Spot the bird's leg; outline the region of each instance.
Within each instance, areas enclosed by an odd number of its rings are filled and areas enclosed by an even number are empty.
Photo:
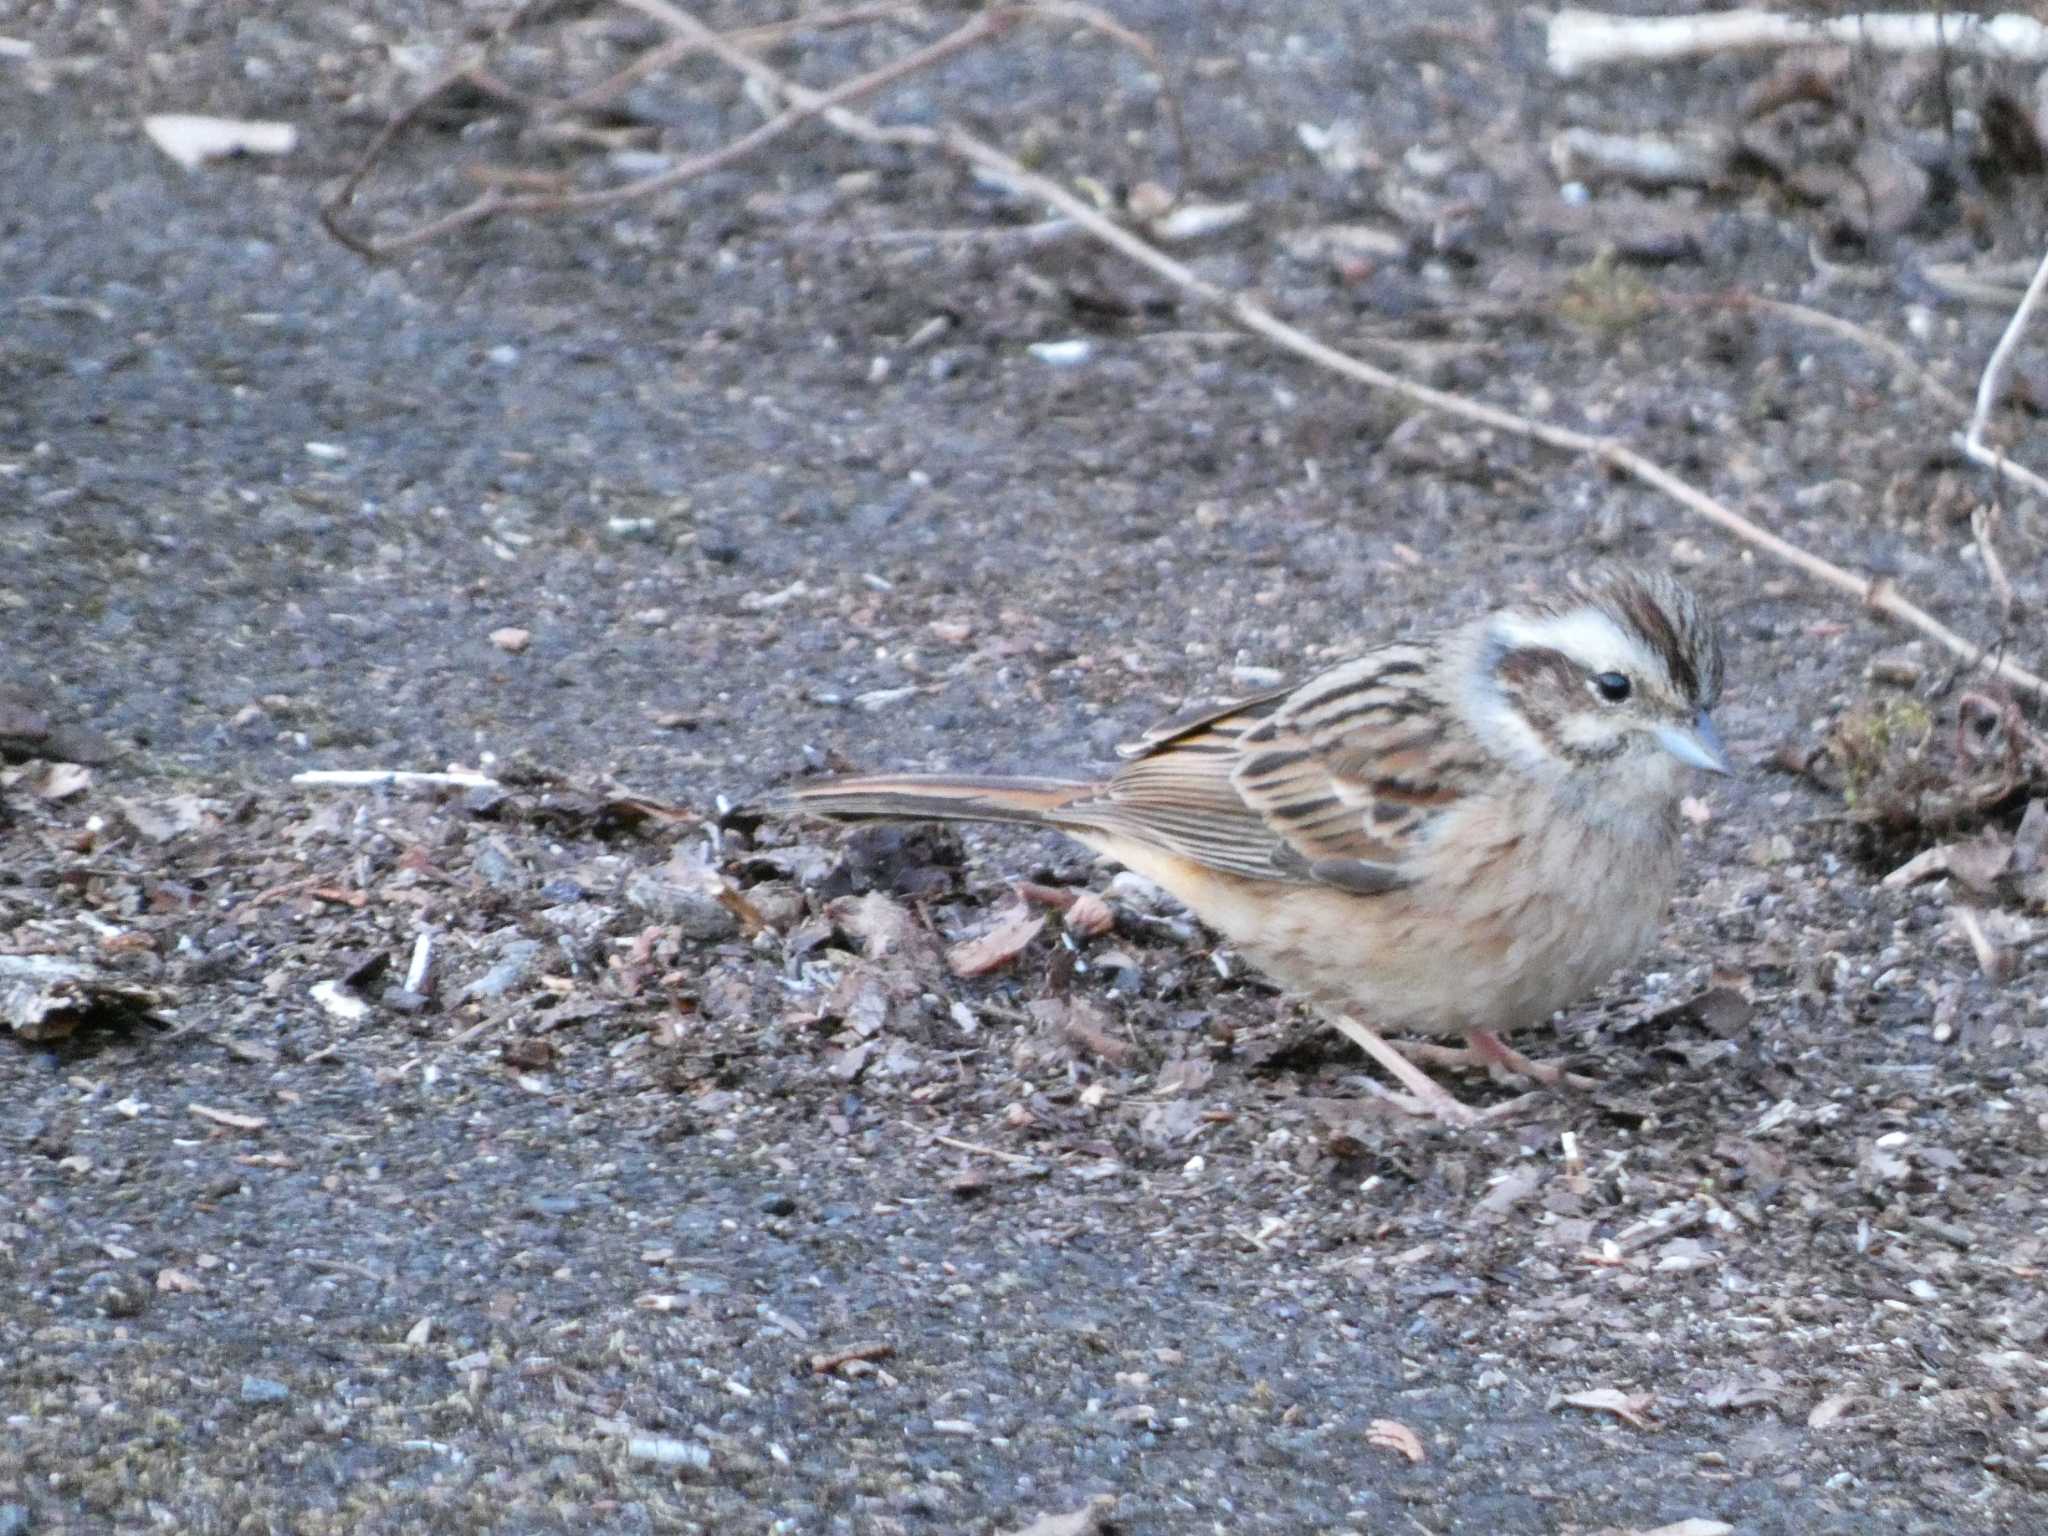
[[[1405,1040],[1387,1043],[1413,1063],[1454,1071],[1471,1071],[1498,1067],[1550,1087],[1588,1091],[1598,1086],[1597,1080],[1568,1072],[1555,1063],[1531,1059],[1514,1050],[1491,1031],[1472,1031],[1467,1034],[1468,1047],[1451,1047],[1431,1042]]]
[[[1370,1028],[1350,1017],[1339,1014],[1332,1017],[1333,1026],[1391,1074],[1408,1092],[1404,1095],[1376,1089],[1378,1095],[1406,1113],[1430,1116],[1445,1124],[1466,1129],[1481,1122],[1479,1113],[1458,1101]]]
[[[1477,1071],[1485,1065],[1474,1051],[1466,1047],[1446,1046],[1435,1042],[1403,1039],[1386,1043],[1413,1064],[1453,1071]]]
[[[1514,1050],[1491,1031],[1472,1030],[1467,1033],[1468,1046],[1463,1054],[1476,1064],[1497,1066],[1553,1089],[1565,1088],[1588,1092],[1600,1086],[1596,1079],[1569,1072],[1555,1063],[1535,1061]]]

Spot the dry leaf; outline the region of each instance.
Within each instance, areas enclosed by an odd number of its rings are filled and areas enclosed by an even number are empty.
[[[857,1078],[865,1068],[877,1048],[877,1041],[867,1040],[835,1053],[828,1063],[827,1069],[834,1078],[850,1082]]]
[[[909,909],[882,892],[871,892],[861,896],[842,898],[829,904],[828,913],[836,924],[860,944],[864,955],[872,961],[895,955],[914,955],[924,944],[924,933]]]
[[[1008,964],[1026,949],[1045,926],[1045,917],[1032,917],[1020,906],[999,917],[994,926],[985,933],[956,944],[948,952],[948,961],[955,975],[962,977],[973,977],[986,974]]]
[[[198,795],[178,795],[156,803],[124,798],[117,799],[116,803],[125,819],[135,830],[152,843],[164,844],[183,833],[200,829],[206,822],[206,803]]]
[[[1067,930],[1085,937],[1096,937],[1110,931],[1115,926],[1115,915],[1108,903],[1092,891],[1083,891],[1077,895],[1066,911],[1064,923]]]
[[[1375,1419],[1368,1424],[1367,1443],[1379,1448],[1395,1451],[1407,1458],[1411,1464],[1421,1464],[1425,1459],[1425,1450],[1419,1438],[1413,1430],[1402,1422],[1387,1419]]]
[[[1160,1069],[1154,1084],[1154,1092],[1163,1097],[1177,1094],[1198,1092],[1212,1080],[1215,1070],[1215,1063],[1206,1056],[1189,1055],[1173,1058]]]
[[[67,762],[55,762],[48,766],[37,792],[44,800],[59,801],[73,797],[91,788],[94,779],[91,770],[79,764]]]
[[[1539,1164],[1527,1162],[1508,1169],[1495,1180],[1488,1192],[1476,1205],[1475,1212],[1489,1216],[1499,1216],[1538,1190],[1546,1180],[1546,1170]]]
[[[1598,1388],[1557,1396],[1552,1399],[1552,1406],[1562,1404],[1612,1414],[1635,1428],[1646,1429],[1651,1427],[1644,1415],[1655,1399],[1648,1393],[1626,1394],[1615,1388]]]
[[[1831,1427],[1843,1418],[1850,1410],[1861,1402],[1863,1394],[1851,1390],[1833,1394],[1823,1399],[1812,1408],[1807,1417],[1808,1428],[1817,1430]]]

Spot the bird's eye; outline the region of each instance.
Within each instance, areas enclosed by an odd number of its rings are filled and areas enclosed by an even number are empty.
[[[1620,703],[1629,698],[1632,690],[1631,680],[1625,675],[1617,672],[1609,672],[1597,675],[1591,679],[1591,686],[1601,699],[1610,703]]]

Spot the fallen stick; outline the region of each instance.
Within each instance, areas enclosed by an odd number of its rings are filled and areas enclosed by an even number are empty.
[[[1896,369],[1953,412],[1961,414],[1969,409],[1968,402],[1929,372],[1906,348],[1869,328],[1826,311],[1794,302],[1743,293],[1731,296],[1727,301],[1731,307],[1777,314],[1785,318],[1832,333],[1871,350],[1891,363]]]
[[[1126,44],[1156,63],[1150,43],[1091,7],[1055,0],[982,12],[953,33],[885,67],[823,92],[803,86],[668,0],[621,0],[792,104],[756,130],[692,160],[688,176],[727,163],[812,115],[862,143],[940,151],[992,174],[1079,225],[1100,242],[1277,347],[1328,371],[1442,414],[1570,453],[1585,454],[1665,496],[1739,540],[1927,636],[1964,661],[2032,696],[2048,698],[2048,680],[1956,632],[1902,594],[1889,578],[1861,576],[1780,536],[1707,494],[1623,442],[1546,422],[1411,381],[1343,352],[1279,318],[1251,298],[1207,280],[1068,189],[957,126],[885,125],[848,107],[848,101],[955,54],[1025,16],[1071,19]],[[504,211],[549,211],[614,202],[688,179],[682,166],[644,182],[578,198],[508,199],[473,212],[473,218]],[[1973,47],[1966,39],[2008,39],[1999,46],[2014,49],[2036,33],[2042,57],[2048,59],[2048,31],[2025,17],[2002,17],[1976,28],[1954,23],[1950,46]],[[1765,16],[1790,41],[1822,39],[1827,30],[1751,12],[1696,19],[1722,26],[1732,17]],[[1906,17],[1912,26],[1882,33],[1899,37],[1922,25],[1933,47],[1942,19]],[[418,243],[462,220],[461,213],[415,231],[403,243]],[[2022,473],[1980,444],[1963,450],[2020,478]],[[2032,305],[2023,303],[2000,347],[2007,354]],[[1167,93],[1177,143],[1184,146],[1177,105]],[[1568,13],[1588,25],[1616,20],[1585,12]],[[2029,291],[2048,283],[2048,257]],[[1864,17],[1833,22],[1862,26],[1882,18]],[[2048,494],[2048,482],[2027,475]]]
[[[752,155],[803,122],[819,116],[848,132],[839,109],[1004,33],[1027,18],[1066,19],[1096,31],[1136,51],[1158,70],[1159,58],[1149,41],[1092,7],[1069,0],[1042,0],[1038,3],[992,6],[932,43],[825,91],[786,97],[796,104],[735,139],[635,180],[592,191],[508,193],[494,184],[459,209],[381,239],[349,231],[340,218],[370,173],[402,131],[442,94],[467,86],[545,116],[561,115],[580,104],[580,97],[551,102],[523,96],[475,65],[450,72],[381,129],[337,191],[319,207],[322,224],[336,241],[367,259],[376,260],[431,242],[461,228],[505,215],[540,215],[593,210],[645,197],[711,173]],[[724,59],[751,59],[732,39],[690,19],[692,29],[671,25],[681,41],[660,53],[711,52]],[[1163,90],[1162,103],[1183,170],[1188,162],[1187,137],[1177,95]],[[761,43],[779,40],[794,23],[745,30],[733,36]],[[819,19],[835,26],[872,18],[883,7],[850,10]],[[668,22],[656,8],[630,0],[621,3]]]
[[[1989,17],[1955,13],[1883,12],[1817,17],[1751,10],[1668,17],[1621,16],[1567,8],[1553,16],[1547,34],[1547,60],[1553,73],[1566,78],[1614,64],[1654,64],[1733,52],[1764,51],[1833,43],[1885,52],[1944,51],[2024,64],[2048,64],[2048,28],[2031,16],[2010,13]]]
[[[1973,412],[1966,431],[1954,434],[1952,440],[1967,457],[1991,470],[1998,479],[2010,478],[2034,493],[2048,496],[2048,479],[2007,460],[2002,451],[1984,442],[1985,429],[2007,385],[2017,347],[2048,284],[2048,252],[2044,255],[1991,355],[1980,378]]]
[[[310,770],[293,775],[290,782],[301,787],[335,787],[346,788],[424,786],[493,789],[501,787],[497,781],[486,775],[469,771],[434,772],[398,770]]]
[[[2035,697],[2048,696],[2048,679],[1967,640],[1902,595],[1889,578],[1860,576],[1774,534],[1617,440],[1547,423],[1404,379],[1334,348],[1272,314],[1250,298],[1217,285],[1109,218],[1086,200],[992,146],[955,127],[885,126],[840,106],[824,111],[823,97],[734,46],[667,0],[626,0],[630,5],[660,20],[799,105],[812,105],[832,124],[864,142],[940,150],[997,173],[1082,226],[1103,243],[1280,348],[1335,373],[1441,413],[1565,451],[1590,455],[1657,491],[1744,542],[1932,638],[1954,654]]]

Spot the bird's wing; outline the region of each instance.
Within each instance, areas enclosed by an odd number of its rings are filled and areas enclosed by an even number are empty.
[[[1406,864],[1429,827],[1457,797],[1449,787],[1485,765],[1469,732],[1427,685],[1437,660],[1433,646],[1390,645],[1314,677],[1295,689],[1183,711],[1140,739],[1129,762],[1093,796],[1061,809],[1060,819],[1137,839],[1220,871],[1260,879],[1327,884],[1369,895],[1407,884]]]

